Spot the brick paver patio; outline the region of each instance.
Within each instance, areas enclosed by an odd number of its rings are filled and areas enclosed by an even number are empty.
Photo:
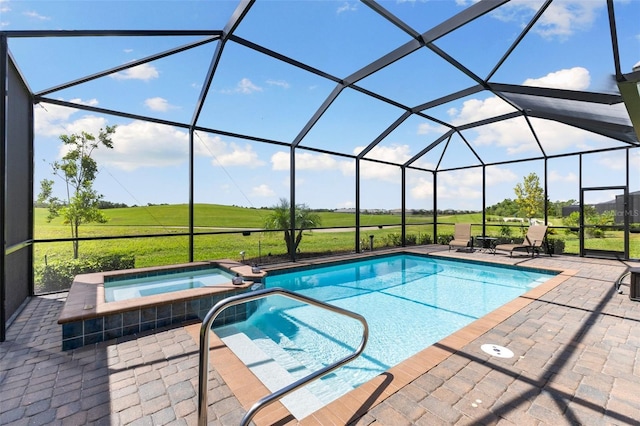
[[[549,292],[532,300],[518,311],[457,349],[451,349],[446,338],[430,349],[447,354],[443,360],[397,389],[391,385],[390,373],[384,373],[365,387],[371,395],[364,402],[348,395],[303,420],[304,424],[338,424],[346,414],[350,423],[361,425],[510,424],[524,425],[559,424],[612,425],[637,424],[640,417],[640,304],[629,299],[629,287],[623,285],[624,295],[616,292],[613,283],[628,267],[639,263],[560,256],[531,258],[475,253],[447,253],[441,254],[508,263],[521,263],[529,266],[576,270],[575,274]],[[197,424],[197,404],[198,345],[188,327],[168,329],[158,333],[110,341],[65,352],[61,350],[61,329],[56,322],[64,301],[65,294],[32,298],[9,328],[6,341],[0,344],[0,425],[159,424]],[[209,388],[209,424],[236,425],[250,405],[241,401],[216,370],[211,370]],[[479,348],[487,343],[508,347],[515,355],[512,359],[489,356]],[[272,417],[255,418],[258,424],[273,423]],[[295,423],[289,415],[281,423]]]

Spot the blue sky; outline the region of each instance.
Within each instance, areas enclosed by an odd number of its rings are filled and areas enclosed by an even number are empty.
[[[188,202],[188,133],[183,129],[43,103],[35,107],[35,181],[51,177],[50,163],[62,155],[58,136],[84,130],[95,134],[106,125],[117,125],[114,150],[98,150],[95,155],[101,167],[95,186],[106,200],[134,204]],[[345,78],[412,39],[361,2],[288,0],[256,2],[234,34],[341,79]],[[237,43],[227,42],[198,123],[198,126],[290,144],[334,88],[335,82],[257,52]],[[612,56],[605,0],[554,1],[531,31],[489,81],[502,83],[614,93]],[[232,1],[30,1],[0,0],[0,30],[165,29],[223,29],[238,2]],[[190,122],[215,46],[215,42],[50,94],[51,98],[184,123]],[[207,132],[197,132],[195,143],[195,202],[259,207],[270,206],[289,196],[289,148]],[[10,38],[9,47],[31,89],[36,92],[202,39],[193,37]],[[352,89],[345,89],[299,144],[352,156],[364,148],[401,115],[404,110]],[[434,44],[484,79],[543,2],[517,0],[437,40]],[[424,47],[357,83],[361,87],[412,107],[474,85],[472,80]],[[296,201],[317,208],[347,208],[355,206],[355,162],[347,157],[298,149],[296,161]],[[488,163],[539,156],[541,152],[522,117],[464,132],[474,150]],[[365,156],[394,163],[407,161],[445,132],[439,123],[413,115]],[[361,208],[400,208],[400,173],[398,167],[372,162],[361,163]],[[438,208],[482,209],[481,168],[439,173],[438,178]],[[381,5],[421,34],[470,5],[470,1],[380,1]],[[620,146],[620,142],[557,123],[533,118],[532,123],[547,154],[559,154],[578,149]],[[432,117],[453,124],[466,124],[514,109],[491,93],[480,93],[424,111]],[[630,72],[640,61],[640,0],[615,1],[622,72]],[[543,177],[542,161],[487,166],[488,205],[514,196],[513,187],[532,171]],[[622,151],[583,156],[583,186],[623,185],[625,180]],[[548,162],[550,198],[554,200],[579,199],[578,158],[560,158]],[[479,163],[460,137],[451,139],[442,158],[443,143],[415,164],[425,168],[455,168]],[[407,173],[407,208],[432,209],[433,183],[430,173],[412,170]],[[640,190],[640,172],[633,172],[631,190]],[[636,148],[630,159],[640,171],[640,154]]]

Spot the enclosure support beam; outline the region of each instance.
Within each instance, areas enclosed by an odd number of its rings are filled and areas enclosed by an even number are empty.
[[[402,247],[406,247],[406,167],[401,166],[401,241]]]
[[[5,308],[6,292],[6,275],[5,271],[6,249],[5,218],[5,209],[6,205],[5,200],[6,195],[5,191],[6,185],[6,154],[7,132],[7,90],[8,68],[8,52],[7,37],[4,35],[0,35],[0,119],[2,123],[0,135],[0,234],[2,238],[2,254],[0,257],[0,343],[6,340],[6,312]]]
[[[437,227],[438,217],[437,208],[438,210],[437,203],[437,174],[434,170],[432,173],[433,177],[433,237],[434,235],[433,241],[434,245],[438,243],[437,234]]]
[[[194,129],[190,127],[189,134],[189,214],[189,262],[194,262],[194,154]]]
[[[487,235],[486,232],[486,165],[483,164],[482,169],[482,235],[483,237]]]
[[[360,202],[360,159],[356,157],[355,162],[355,243],[356,253],[361,253],[360,240]]]

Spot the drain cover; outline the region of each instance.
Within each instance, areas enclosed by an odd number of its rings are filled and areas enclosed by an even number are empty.
[[[480,347],[485,353],[502,358],[512,358],[515,354],[509,349],[498,345],[492,344],[484,344]]]

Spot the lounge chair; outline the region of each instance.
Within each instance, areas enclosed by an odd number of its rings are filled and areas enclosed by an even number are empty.
[[[473,244],[471,234],[471,224],[455,223],[454,238],[449,243],[449,251],[453,247],[470,247],[471,252],[473,249]]]
[[[546,235],[548,226],[544,225],[533,225],[529,227],[523,242],[519,244],[501,244],[496,246],[494,250],[508,251],[510,252],[510,256],[512,256],[513,252],[519,250],[526,250],[527,254],[531,253],[532,257],[537,253],[539,254],[541,249],[546,242]]]

